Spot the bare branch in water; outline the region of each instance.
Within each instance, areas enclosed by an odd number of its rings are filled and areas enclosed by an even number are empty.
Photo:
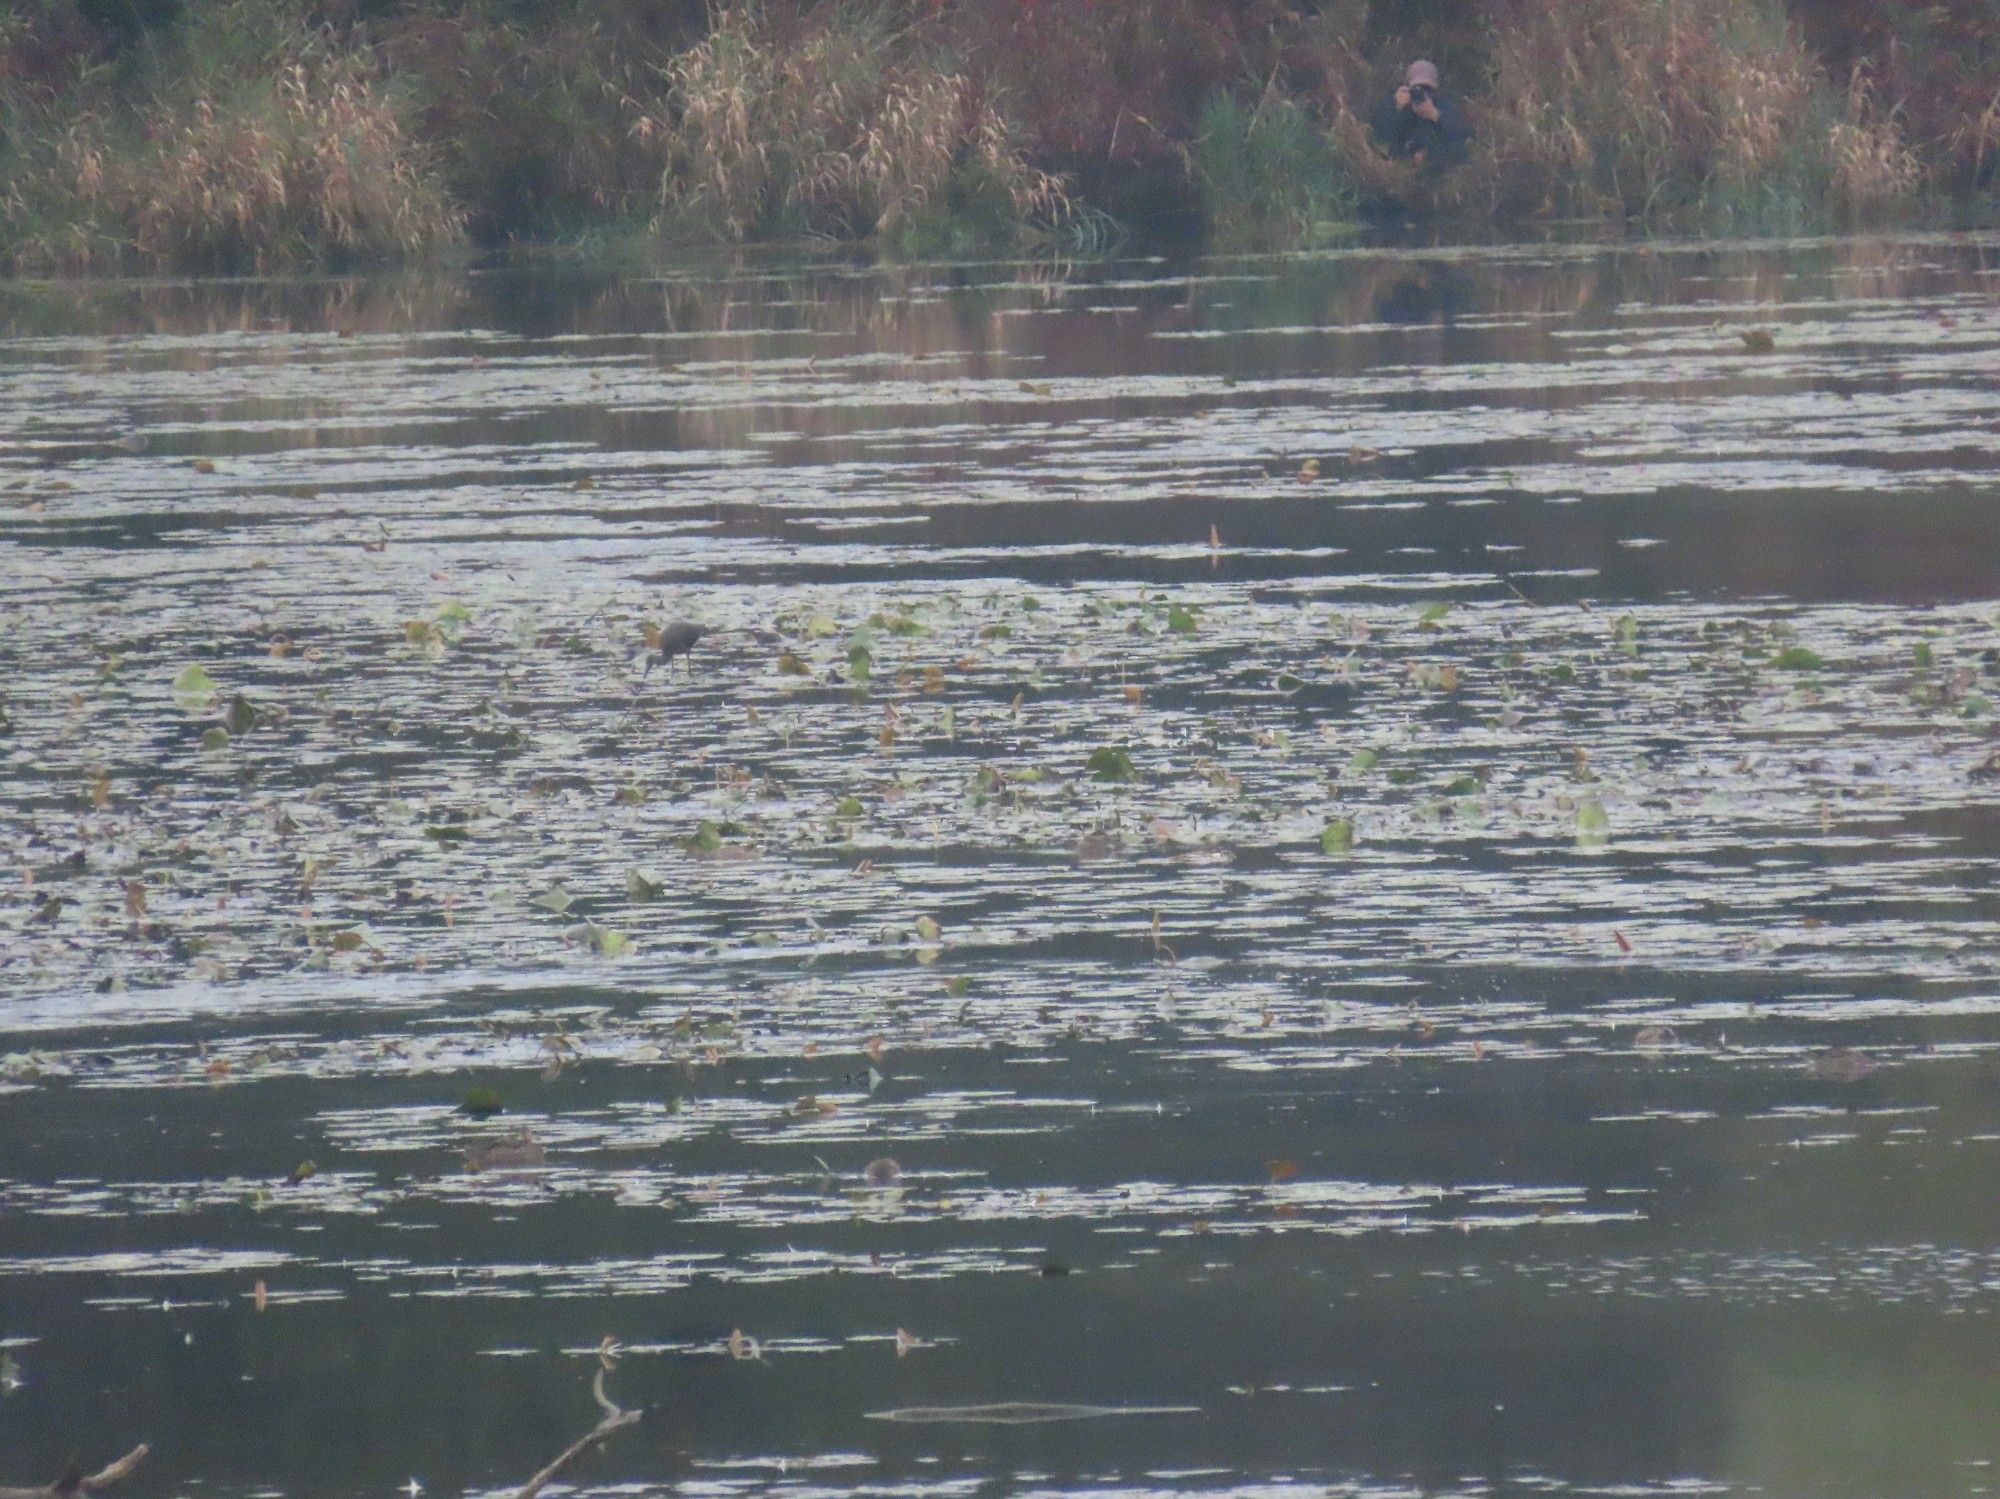
[[[95,1493],[116,1483],[130,1474],[149,1453],[149,1446],[142,1444],[95,1474],[86,1475],[74,1466],[66,1473],[46,1485],[30,1487],[14,1487],[0,1486],[0,1499],[72,1499],[77,1496]]]
[[[604,1384],[612,1355],[607,1351],[600,1353],[601,1365],[594,1379],[592,1389],[595,1400],[605,1414],[596,1427],[579,1439],[530,1479],[514,1499],[532,1499],[573,1461],[620,1429],[638,1422],[643,1412],[619,1408],[606,1394]],[[27,1491],[18,1496],[0,1492],[0,1499],[28,1499]],[[39,1497],[43,1491],[30,1491]]]

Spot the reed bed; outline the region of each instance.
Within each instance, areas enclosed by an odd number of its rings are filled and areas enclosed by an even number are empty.
[[[614,0],[212,0],[199,6],[132,0],[138,30],[109,31],[74,0],[19,0],[0,20],[0,264],[17,271],[129,265],[231,269],[420,258],[507,240],[832,240],[931,254],[1031,243],[1101,246],[1117,220],[1200,226],[1229,246],[1301,244],[1367,212],[1434,215],[1468,224],[1588,216],[1727,229],[1806,227],[1901,215],[1993,189],[2000,152],[2000,0],[1868,5],[1839,0],[1475,0],[1447,11],[1393,0]],[[1437,57],[1478,129],[1471,166],[1439,178],[1381,158],[1362,122],[1414,55]]]
[[[665,109],[642,120],[641,132],[663,143],[668,158],[659,193],[665,223],[683,231],[728,239],[799,237],[894,239],[911,233],[926,220],[946,214],[1001,230],[1059,223],[1073,207],[1061,177],[1032,165],[1010,118],[963,73],[949,68],[934,30],[892,5],[844,0],[804,15],[775,16],[760,3],[738,4],[721,13],[710,35],[668,64]]]

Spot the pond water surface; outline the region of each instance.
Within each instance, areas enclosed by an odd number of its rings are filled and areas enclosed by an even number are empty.
[[[1741,245],[1566,246],[1063,267],[700,266],[644,278],[517,272],[399,281],[0,288],[0,1484],[153,1446],[120,1493],[496,1495],[514,1489],[597,1420],[592,1378],[644,1416],[558,1480],[599,1494],[1982,1494],[2000,1478],[2000,736],[2000,238],[1918,237]],[[689,658],[650,663],[650,632],[681,619],[709,627]]]

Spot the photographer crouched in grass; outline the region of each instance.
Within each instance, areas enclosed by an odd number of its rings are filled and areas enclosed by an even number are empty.
[[[1428,172],[1441,172],[1464,161],[1473,131],[1459,100],[1441,89],[1437,67],[1430,62],[1421,60],[1409,64],[1403,84],[1378,104],[1369,117],[1369,130],[1377,146],[1394,159],[1408,160]]]

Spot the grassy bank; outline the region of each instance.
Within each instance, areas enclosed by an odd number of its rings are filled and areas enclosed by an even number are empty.
[[[468,245],[627,233],[682,240],[819,239],[930,254],[1028,242],[1090,248],[1124,225],[1195,227],[1237,246],[1299,243],[1366,212],[1437,212],[1471,224],[1585,216],[1728,228],[1794,228],[1903,216],[1993,194],[2000,142],[2000,0],[1784,2],[1768,0],[1483,0],[1445,8],[1412,0],[493,0],[19,0],[0,24],[0,261],[16,272],[124,266],[242,269],[432,256]],[[1420,178],[1372,151],[1362,119],[1407,59],[1431,55],[1468,102],[1478,131],[1471,165],[1441,179]]]

